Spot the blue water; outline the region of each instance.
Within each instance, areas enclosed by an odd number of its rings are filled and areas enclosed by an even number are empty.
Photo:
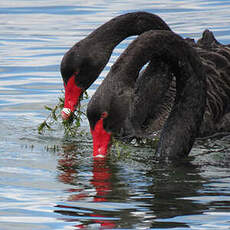
[[[204,141],[197,141],[188,160],[174,165],[157,165],[152,159],[153,151],[149,148],[131,146],[118,151],[114,148],[107,162],[94,162],[92,158],[92,142],[89,134],[72,138],[66,138],[61,127],[57,125],[54,131],[49,131],[39,136],[37,128],[48,114],[43,105],[55,106],[63,88],[59,67],[62,56],[73,44],[83,38],[97,27],[113,17],[124,13],[140,10],[158,14],[168,23],[173,30],[182,36],[198,39],[204,29],[211,29],[219,41],[225,44],[230,44],[230,1],[200,1],[196,0],[184,1],[176,0],[154,1],[143,0],[139,1],[100,0],[82,1],[39,0],[35,1],[21,0],[11,1],[7,0],[0,2],[0,112],[0,230],[19,229],[78,229],[82,228],[101,229],[171,229],[230,229],[230,150],[230,137],[221,137]],[[116,48],[107,66],[99,78],[88,91],[90,97],[104,78],[112,64],[132,39],[127,39]],[[86,119],[82,124],[84,130],[89,133]]]

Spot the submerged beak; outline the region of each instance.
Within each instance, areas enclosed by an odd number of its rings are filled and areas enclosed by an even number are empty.
[[[67,85],[64,85],[65,89],[65,96],[64,107],[61,113],[62,119],[64,120],[68,120],[71,116],[72,114],[75,110],[75,108],[79,101],[79,98],[82,92],[82,89],[76,85],[75,80],[75,75],[73,75],[68,81]]]
[[[91,133],[93,138],[93,156],[97,158],[104,158],[106,157],[109,150],[111,139],[111,133],[108,132],[104,129],[103,124],[103,118],[101,118],[96,124],[94,130],[91,129]]]

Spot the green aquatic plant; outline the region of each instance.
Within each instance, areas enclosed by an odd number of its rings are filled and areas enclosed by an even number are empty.
[[[118,159],[119,157],[120,159],[121,155],[126,155],[128,158],[130,155],[131,151],[130,151],[128,143],[123,142],[113,137],[111,142],[112,142],[113,149],[115,152],[117,156]]]
[[[141,138],[135,137],[131,139],[127,140],[121,140],[114,137],[112,139],[112,149],[114,153],[115,153],[117,158],[128,158],[130,157],[132,152],[137,148],[147,148],[156,149],[159,139],[159,138],[156,134],[156,136],[150,139],[151,138]]]
[[[79,134],[83,133],[80,130],[81,122],[86,115],[85,111],[84,106],[81,105],[81,101],[88,99],[88,95],[85,91],[80,98],[80,100],[75,112],[72,115],[69,120],[63,120],[61,117],[61,112],[64,106],[64,94],[63,96],[58,98],[58,103],[52,108],[48,106],[44,106],[44,108],[50,112],[48,116],[46,118],[38,127],[38,134],[43,134],[46,130],[51,131],[55,129],[51,128],[56,124],[61,124],[64,129],[64,134],[67,136],[76,136],[74,135]]]

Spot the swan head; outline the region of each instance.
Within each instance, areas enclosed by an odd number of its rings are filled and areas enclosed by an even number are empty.
[[[132,93],[127,89],[122,90],[118,90],[115,86],[117,82],[110,82],[109,84],[105,83],[108,81],[103,81],[101,85],[97,89],[97,90],[89,102],[87,108],[87,115],[89,123],[93,141],[93,153],[94,157],[103,156],[105,157],[108,153],[111,145],[111,140],[114,135],[120,138],[126,137],[132,135],[130,132],[132,132],[129,118],[130,104],[131,97],[127,95]]]
[[[71,116],[75,110],[79,102],[79,99],[81,95],[97,78],[104,67],[107,61],[100,51],[97,52],[94,48],[90,48],[89,44],[83,40],[73,46],[64,56],[61,63],[61,73],[64,85],[65,91],[65,96],[64,107],[61,113],[64,120],[68,120]]]

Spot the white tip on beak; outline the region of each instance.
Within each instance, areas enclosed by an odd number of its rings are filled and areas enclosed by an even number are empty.
[[[61,113],[63,120],[67,120],[69,118],[71,114],[71,110],[68,108],[63,108]]]

